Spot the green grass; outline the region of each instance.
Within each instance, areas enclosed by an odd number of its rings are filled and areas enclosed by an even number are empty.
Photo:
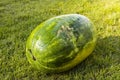
[[[0,80],[120,80],[120,0],[0,0]],[[38,71],[31,67],[26,58],[25,51],[25,46],[27,38],[33,29],[42,22],[52,17],[63,14],[67,14],[70,13],[75,13],[84,15],[91,19],[93,21],[95,28],[96,26],[98,38],[96,47],[92,54],[85,60],[83,62],[72,69],[66,72],[61,73],[57,74],[43,74],[39,71]]]

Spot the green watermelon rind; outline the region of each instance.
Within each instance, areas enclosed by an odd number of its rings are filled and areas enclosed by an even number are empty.
[[[37,57],[35,56],[36,60],[33,60],[33,55],[35,55],[33,52],[31,55],[31,52],[30,54],[28,50],[32,44],[34,44],[35,42],[31,40],[33,39],[36,32],[43,27],[43,25],[47,23],[48,22],[54,20],[52,21],[65,17],[66,15],[59,16],[48,20],[42,23],[33,30],[27,41],[26,48],[26,55],[28,60],[32,66],[38,68],[36,69],[43,71],[41,72],[52,73],[50,72],[56,73],[66,71],[72,68],[81,62],[87,57],[91,54],[94,49],[96,42],[97,37],[96,39],[95,29],[92,24],[89,20],[89,19],[81,15],[75,14],[70,14],[66,16],[78,16],[82,17],[86,19],[90,27],[92,27],[91,32],[92,30],[92,35],[93,39],[86,43],[81,51],[79,51],[74,59],[70,61],[64,63],[62,64],[66,64],[58,67],[52,67],[54,68],[46,66],[41,64],[40,60],[38,59],[41,57]],[[48,28],[49,29],[54,26],[54,23]],[[33,43],[31,44],[29,43]],[[34,47],[33,45],[32,47]]]

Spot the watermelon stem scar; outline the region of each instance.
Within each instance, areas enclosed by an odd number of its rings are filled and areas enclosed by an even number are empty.
[[[34,55],[32,53],[31,49],[28,49],[28,50],[31,54],[34,61],[36,61],[36,59]]]

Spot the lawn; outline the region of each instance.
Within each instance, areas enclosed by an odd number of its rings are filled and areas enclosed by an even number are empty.
[[[0,80],[120,80],[120,0],[0,0]],[[25,46],[27,38],[33,29],[42,22],[52,17],[64,14],[69,14],[71,13],[75,13],[84,15],[88,17],[94,24],[97,30],[98,39],[97,42],[95,49],[91,55],[81,63],[72,69],[68,71],[62,73],[54,74],[43,74],[39,71],[35,69],[31,66],[27,60],[25,53]]]

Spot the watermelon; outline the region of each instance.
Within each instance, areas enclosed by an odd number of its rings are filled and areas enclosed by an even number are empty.
[[[66,71],[72,68],[78,64],[91,54],[94,49],[96,42],[96,37],[95,28],[91,22],[88,18],[82,15],[78,14],[65,14],[67,15],[63,15],[55,17],[54,17],[45,21],[36,27],[32,32],[28,38],[26,45],[26,55],[29,62],[32,66],[36,68],[42,72],[49,73],[56,73]]]

